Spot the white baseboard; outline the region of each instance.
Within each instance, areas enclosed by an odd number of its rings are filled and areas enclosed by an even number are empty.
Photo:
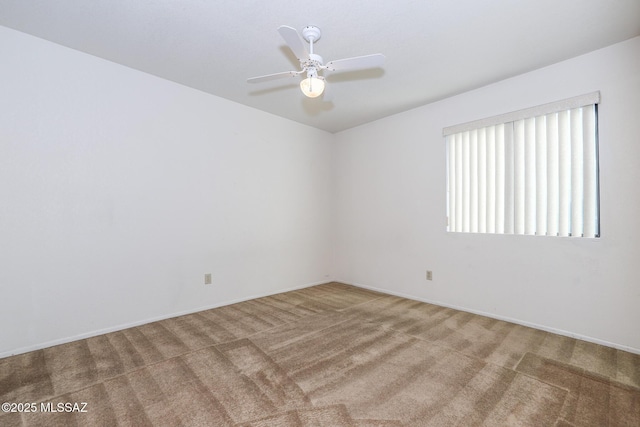
[[[0,353],[0,359],[3,358],[46,348],[75,341],[126,329],[146,324],[171,318],[238,303],[250,300],[306,288],[326,283],[328,281],[322,281],[291,287],[267,293],[253,295],[232,300],[220,302],[212,305],[203,306],[191,309],[171,313],[115,326],[92,331],[73,336],[66,337],[16,349]]]
[[[333,281],[354,286],[400,297],[454,309],[504,321],[541,330],[548,332],[581,340],[633,353],[640,354],[640,349],[611,342],[571,332],[513,318],[507,317],[459,306],[454,305],[438,301],[431,300],[417,296],[361,284],[337,279]]]

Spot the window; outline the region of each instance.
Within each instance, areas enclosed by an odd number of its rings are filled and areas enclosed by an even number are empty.
[[[598,169],[597,106],[601,98],[597,92],[557,102],[443,129],[447,147],[447,201],[448,231],[458,232],[587,237],[599,237],[599,192]]]

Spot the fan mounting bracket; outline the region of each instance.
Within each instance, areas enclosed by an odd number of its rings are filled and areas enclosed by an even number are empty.
[[[302,29],[302,35],[304,39],[308,42],[310,42],[312,38],[314,42],[318,41],[321,37],[321,31],[318,27],[312,26],[307,26]]]

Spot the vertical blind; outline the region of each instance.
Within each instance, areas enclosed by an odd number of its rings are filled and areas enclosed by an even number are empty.
[[[599,209],[597,107],[600,98],[599,91],[566,100],[447,128],[443,131],[447,146],[447,190],[448,231],[459,232],[588,237],[599,237]]]

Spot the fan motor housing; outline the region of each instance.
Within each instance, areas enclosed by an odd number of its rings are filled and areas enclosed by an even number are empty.
[[[315,63],[319,65],[323,65],[323,59],[320,55],[314,54],[309,54],[309,61],[313,63]]]

